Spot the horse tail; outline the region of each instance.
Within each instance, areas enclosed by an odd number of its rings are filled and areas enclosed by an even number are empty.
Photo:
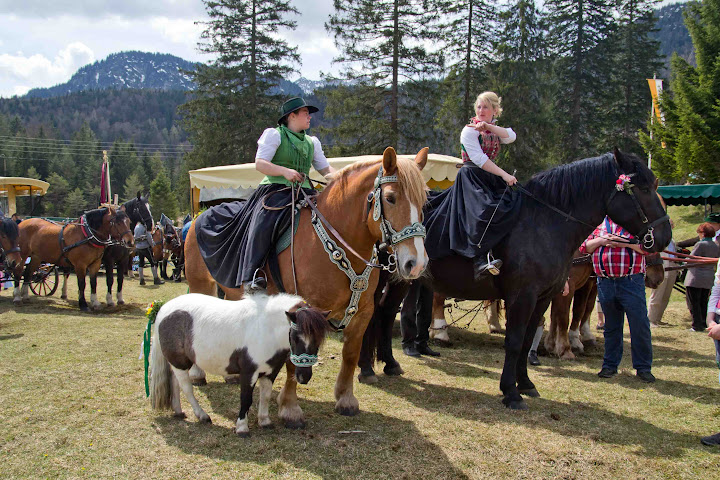
[[[151,368],[150,393],[150,399],[152,408],[156,410],[164,410],[172,408],[172,374],[170,364],[164,356],[161,349],[158,334],[157,322],[155,328],[155,334],[152,343],[150,356]]]

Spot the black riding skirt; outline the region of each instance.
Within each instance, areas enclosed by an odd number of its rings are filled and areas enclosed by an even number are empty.
[[[288,213],[290,209],[270,210],[263,208],[263,198],[266,206],[271,208],[282,207],[292,202],[292,192],[287,186],[279,184],[259,185],[248,201],[238,201],[225,203],[210,208],[197,218],[195,226],[197,241],[206,266],[215,280],[226,287],[235,288],[240,287],[245,282],[252,280],[255,270],[263,266],[275,235],[276,225],[282,216]]]
[[[427,231],[425,242],[426,251],[431,259],[437,259],[455,254],[470,258],[484,256],[507,235],[516,221],[521,201],[519,193],[506,187],[506,183],[499,177],[483,170],[468,161],[460,168],[454,185],[437,195],[432,195],[426,207],[424,224]],[[482,237],[482,245],[478,245]]]

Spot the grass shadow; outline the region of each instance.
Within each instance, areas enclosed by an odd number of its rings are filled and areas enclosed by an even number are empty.
[[[288,476],[292,474],[291,468],[300,469],[325,478],[440,478],[467,479],[467,475],[455,467],[440,447],[427,440],[412,422],[377,413],[362,412],[358,417],[344,417],[333,413],[334,403],[300,400],[308,421],[307,430],[286,430],[275,417],[276,407],[273,399],[270,412],[276,425],[274,429],[262,429],[257,426],[257,416],[250,412],[250,438],[238,438],[228,426],[200,424],[193,420],[181,421],[168,416],[159,416],[154,419],[155,424],[168,443],[187,454],[205,456],[213,459],[231,462],[250,462],[266,466],[275,474]],[[222,387],[205,389],[215,412],[228,410],[231,406],[221,393]],[[239,388],[231,407],[238,408]],[[394,464],[392,473],[386,470],[388,460]]]
[[[636,447],[639,454],[649,457],[682,457],[686,449],[702,450],[696,436],[681,434],[657,426],[643,420],[618,414],[603,408],[601,403],[590,403],[572,401],[568,404],[542,398],[529,398],[530,412],[519,412],[506,409],[500,402],[501,397],[474,391],[413,380],[402,377],[387,378],[376,386],[386,392],[405,399],[414,405],[425,410],[493,424],[522,424],[531,428],[550,430],[564,436],[592,439],[603,443]],[[477,408],[467,408],[472,404]]]

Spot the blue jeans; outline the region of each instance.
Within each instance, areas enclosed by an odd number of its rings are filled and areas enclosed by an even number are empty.
[[[631,350],[633,367],[639,372],[650,372],[652,364],[652,354],[651,333],[647,311],[644,278],[644,274],[636,274],[623,277],[611,278],[598,277],[598,297],[605,316],[605,327],[604,331],[605,347],[603,367],[616,371],[621,361],[623,352],[623,336],[624,316],[627,315],[631,339]]]

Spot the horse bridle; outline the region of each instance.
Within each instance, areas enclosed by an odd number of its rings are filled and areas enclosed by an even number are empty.
[[[643,223],[648,225],[636,235],[636,237],[642,236],[642,241],[643,247],[647,250],[651,249],[655,244],[654,233],[654,227],[663,222],[669,219],[669,215],[666,214],[652,222],[649,221],[632,190],[635,185],[630,183],[624,183],[622,189],[617,188],[612,192],[605,205],[607,211],[611,202],[620,191],[624,191],[629,194]],[[528,190],[518,182],[517,185],[518,190],[522,193],[563,216],[568,220],[571,220],[589,227],[593,229],[597,228],[551,205],[538,197]],[[636,174],[629,174],[630,178]]]
[[[299,355],[293,354],[291,351],[290,356],[290,360],[293,365],[300,367],[311,367],[318,362],[318,356],[314,354],[303,353]],[[291,321],[290,324],[289,337],[291,336],[293,330],[298,330],[297,324]],[[307,307],[301,307],[304,308],[309,308]]]
[[[642,237],[643,248],[649,251],[655,244],[654,231],[654,227],[669,219],[669,215],[667,213],[652,222],[649,221],[644,211],[632,189],[636,186],[630,182],[622,183],[623,184],[618,183],[606,203],[606,210],[609,210],[609,206],[612,201],[619,192],[623,191],[629,195],[632,200],[636,210],[642,221],[647,226],[643,229],[635,236],[639,238]],[[632,177],[637,174],[628,174],[628,177]]]

